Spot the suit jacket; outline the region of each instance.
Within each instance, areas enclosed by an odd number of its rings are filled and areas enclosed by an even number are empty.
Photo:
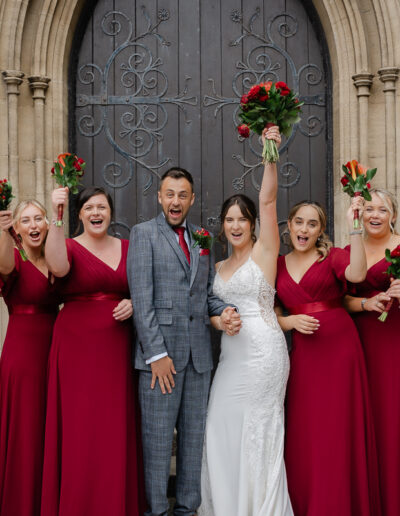
[[[134,311],[134,318],[137,334],[135,356],[135,368],[142,370],[151,370],[145,361],[166,351],[171,358],[177,371],[184,369],[191,354],[194,367],[200,373],[211,370],[213,366],[209,328],[210,323],[209,316],[220,315],[227,305],[212,293],[214,274],[214,258],[212,252],[208,255],[200,255],[200,247],[193,247],[192,231],[200,228],[189,223],[187,225],[190,241],[191,265],[189,265],[183,251],[177,241],[176,234],[164,217],[162,212],[158,217],[132,227],[127,262],[128,279]]]

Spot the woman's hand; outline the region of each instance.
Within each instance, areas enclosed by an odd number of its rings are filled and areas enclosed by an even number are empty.
[[[364,304],[364,311],[375,311],[379,313],[381,313],[385,310],[386,304],[390,300],[390,296],[389,294],[384,292],[381,292],[375,296],[372,297],[367,299],[367,300]]]
[[[303,334],[312,334],[319,329],[320,325],[319,320],[311,316],[303,314],[288,316],[291,320],[292,328]]]
[[[347,212],[346,216],[348,224],[349,230],[350,232],[353,231],[354,212],[358,209],[359,215],[359,219],[362,220],[362,215],[364,208],[364,198],[361,196],[356,196],[351,198],[351,204]]]
[[[5,211],[0,211],[0,228],[3,232],[7,230],[12,226],[13,222],[12,211],[10,210],[3,210]]]
[[[386,295],[391,297],[392,298],[396,298],[400,303],[400,280],[391,278],[391,280],[390,278],[391,284],[389,288],[386,292]]]
[[[232,307],[228,305],[221,314],[219,320],[220,330],[224,331],[227,335],[232,336],[238,334],[241,328],[242,324],[239,313]]]
[[[266,127],[261,134],[263,146],[265,142],[265,139],[274,140],[278,149],[279,149],[281,142],[281,137],[278,126],[275,125],[268,128]]]
[[[127,319],[132,316],[133,312],[133,308],[132,303],[130,299],[124,299],[114,308],[113,312],[113,316],[115,320],[119,321],[123,321]]]
[[[68,197],[69,191],[68,187],[63,187],[53,190],[51,198],[52,202],[52,206],[53,218],[57,219],[58,213],[58,207],[59,205],[63,205],[65,210],[68,203]]]

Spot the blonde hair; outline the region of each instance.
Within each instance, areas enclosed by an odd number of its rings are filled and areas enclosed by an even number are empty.
[[[397,219],[398,209],[398,205],[397,201],[395,197],[392,193],[387,190],[379,188],[374,188],[370,190],[370,195],[374,194],[378,196],[383,202],[385,207],[387,208],[391,215],[391,219],[389,223],[390,228],[393,234],[397,234],[395,228],[395,224]]]
[[[13,224],[17,224],[18,223],[22,213],[27,207],[31,205],[34,206],[40,210],[44,216],[47,224],[49,224],[49,222],[47,218],[47,212],[45,207],[38,201],[34,199],[28,199],[18,203],[13,212]]]
[[[311,206],[317,211],[321,228],[321,234],[318,238],[316,243],[316,247],[317,251],[320,256],[318,261],[321,262],[328,256],[330,249],[333,245],[329,237],[325,232],[327,225],[327,215],[325,210],[318,202],[306,201],[301,201],[293,206],[290,211],[288,217],[288,222],[292,221],[299,209],[305,206]],[[284,233],[289,234],[288,225]],[[292,247],[294,247],[290,239],[289,244]]]

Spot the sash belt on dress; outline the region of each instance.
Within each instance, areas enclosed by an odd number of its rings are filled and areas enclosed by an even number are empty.
[[[103,301],[107,300],[116,301],[121,301],[123,298],[121,294],[113,293],[96,292],[94,293],[89,293],[66,295],[64,299],[64,303],[70,302],[74,302],[79,301],[83,302],[94,301]]]
[[[33,304],[19,304],[13,305],[8,307],[9,315],[31,315],[47,313],[48,314],[57,314],[58,310],[58,305]]]
[[[320,312],[342,307],[342,298],[337,298],[329,300],[323,301],[319,301],[298,305],[291,307],[286,307],[291,315],[306,314]]]

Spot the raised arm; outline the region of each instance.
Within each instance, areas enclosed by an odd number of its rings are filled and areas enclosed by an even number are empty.
[[[49,229],[45,246],[45,256],[47,265],[50,272],[57,277],[64,277],[69,272],[70,266],[68,259],[67,251],[64,233],[64,226],[58,227],[55,224],[51,223]],[[68,201],[68,188],[58,188],[52,192],[52,208],[53,220],[57,220],[58,205],[62,204],[65,211]]]
[[[346,269],[345,276],[347,280],[353,283],[359,283],[365,279],[367,272],[367,264],[363,238],[362,234],[362,230],[353,230],[353,212],[358,209],[361,217],[363,206],[363,197],[353,197],[351,205],[347,213],[347,219],[350,237],[350,263]]]
[[[266,162],[264,166],[264,172],[259,197],[259,207],[260,229],[259,238],[254,247],[253,253],[253,257],[262,268],[267,280],[271,284],[275,283],[276,261],[278,255],[280,246],[276,207],[278,184],[276,163],[270,163]],[[264,143],[265,138],[274,139],[279,148],[281,140],[279,130],[276,125],[268,129],[264,129],[262,137]]]
[[[0,274],[4,277],[8,276],[13,270],[15,266],[14,247],[14,242],[8,230],[12,225],[13,221],[12,216],[12,211],[8,210],[3,210],[5,211],[0,211],[0,227],[2,231],[0,238]]]

